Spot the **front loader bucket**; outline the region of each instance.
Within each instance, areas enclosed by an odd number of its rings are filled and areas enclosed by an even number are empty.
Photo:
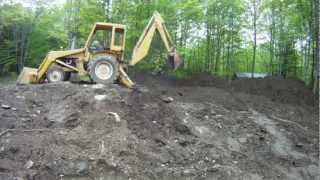
[[[183,66],[183,60],[179,54],[175,51],[174,51],[170,53],[169,53],[167,61],[167,63],[171,69],[175,70],[173,71],[177,70],[177,68],[181,66],[182,64]]]
[[[37,69],[33,68],[24,67],[20,74],[19,75],[17,79],[17,84],[27,84],[36,83],[37,81]]]

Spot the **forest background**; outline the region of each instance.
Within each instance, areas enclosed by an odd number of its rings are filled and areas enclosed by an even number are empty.
[[[50,0],[0,0],[0,77],[15,76],[25,66],[37,67],[46,55],[48,51],[53,50],[79,48],[83,46],[92,27],[95,22],[113,22],[127,25],[126,54],[125,59],[130,60],[132,50],[153,12],[158,11],[166,21],[166,25],[185,61],[184,67],[172,74],[180,78],[203,72],[230,78],[236,73],[244,72],[251,73],[264,73],[271,76],[279,76],[283,78],[291,78],[303,80],[315,93],[319,93],[319,13],[320,9],[318,0],[174,0]],[[156,36],[149,54],[145,61],[138,65],[138,69],[154,71],[166,71],[164,64],[166,53],[159,36]]]

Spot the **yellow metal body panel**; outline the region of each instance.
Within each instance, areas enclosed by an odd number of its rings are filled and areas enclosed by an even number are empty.
[[[27,67],[23,68],[23,69],[19,75],[17,79],[17,82],[20,84],[28,84],[37,83],[37,69],[33,68],[30,68]]]
[[[37,73],[37,81],[41,81],[44,77],[45,74],[49,68],[52,64],[53,63],[58,59],[66,56],[75,55],[77,54],[80,59],[82,55],[83,56],[85,49],[82,48],[82,49],[69,50],[65,51],[53,51],[49,52],[45,58],[42,63],[39,67]]]
[[[129,77],[124,70],[122,65],[121,64],[119,68],[120,74],[120,82],[125,85],[125,86],[129,88],[133,88],[133,87],[135,84]]]

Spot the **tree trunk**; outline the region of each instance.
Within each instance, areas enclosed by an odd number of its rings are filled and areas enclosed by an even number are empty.
[[[66,18],[66,27],[68,31],[68,40],[69,38],[68,45],[69,49],[73,49],[77,48],[77,42],[79,34],[80,16],[80,14],[81,0],[69,0],[66,2],[68,9],[67,7]]]
[[[111,9],[112,7],[111,6],[112,0],[104,0],[105,10],[105,14],[107,22],[110,22],[111,20],[111,16],[112,18],[111,13]]]
[[[234,65],[234,59],[233,61],[234,57],[234,37],[233,33],[234,29],[234,18],[232,14],[231,21],[231,46],[230,44],[231,48],[231,53],[229,61],[229,78],[231,79],[233,75],[234,71],[233,73],[234,68],[233,63]]]
[[[76,49],[76,45],[77,37],[76,35],[72,35],[71,39],[71,43],[69,44],[71,44],[70,49]]]
[[[209,72],[210,70],[210,63],[211,65],[210,60],[210,38],[211,40],[210,31],[210,27],[208,18],[210,17],[207,17],[206,26],[206,44],[207,42],[206,47],[206,58],[205,63],[206,61],[205,65],[206,63],[206,71]]]
[[[217,50],[216,55],[215,68],[214,66],[215,70],[215,73],[219,73],[219,65],[221,50],[221,45],[220,41],[221,43],[221,38],[218,30],[217,37],[218,35],[217,40]]]
[[[314,0],[314,7],[315,5],[314,14],[315,12],[314,19],[315,23],[314,30],[314,41],[315,45],[314,60],[314,69],[313,74],[314,78],[313,87],[313,91],[315,94],[319,94],[319,57],[319,41],[320,39],[319,34],[320,36],[319,29],[319,10],[320,12],[319,2],[318,0]]]
[[[257,2],[258,1],[254,0],[254,6],[253,4],[254,8],[253,6],[254,10],[253,8],[254,12],[253,19],[254,37],[253,52],[252,70],[251,75],[252,79],[254,77],[255,69],[256,54],[257,38]]]
[[[275,22],[274,13],[272,8],[271,19],[272,19],[270,30],[270,48],[269,46],[270,50],[269,48],[270,52],[270,58],[269,69],[269,73],[272,77],[273,73],[273,68],[274,52],[274,36]]]

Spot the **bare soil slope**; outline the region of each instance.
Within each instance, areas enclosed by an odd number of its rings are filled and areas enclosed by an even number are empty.
[[[62,179],[67,180],[106,179],[115,180],[130,179],[134,180],[149,179],[250,179],[254,180],[265,179],[319,179],[318,165],[319,149],[318,145],[319,137],[318,111],[316,98],[303,86],[298,82],[275,79],[257,80],[253,82],[241,81],[228,82],[222,79],[209,77],[203,82],[198,81],[205,79],[196,76],[189,80],[180,81],[164,77],[157,77],[146,74],[137,74],[133,77],[138,83],[138,88],[132,91],[117,85],[104,86],[85,84],[74,84],[68,83],[21,86],[10,85],[0,87],[0,158],[0,179]]]

